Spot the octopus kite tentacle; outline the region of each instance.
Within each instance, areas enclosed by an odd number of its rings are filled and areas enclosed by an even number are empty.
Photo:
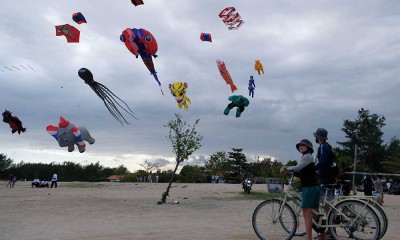
[[[116,104],[127,113],[136,119],[138,119],[133,115],[134,113],[126,103],[126,102],[121,99],[105,86],[102,84],[97,82],[92,86],[91,87],[95,92],[103,101],[113,117],[122,123],[120,118],[117,117],[121,117],[127,124],[129,124],[125,119],[115,104]],[[116,99],[117,99],[123,103],[127,109],[124,108]]]
[[[136,119],[138,119],[134,115],[134,113],[126,103],[126,102],[121,99],[117,96],[109,89],[101,83],[94,81],[92,73],[86,68],[81,68],[77,74],[84,80],[86,84],[88,84],[98,97],[100,97],[103,102],[110,113],[116,120],[122,124],[125,122],[126,124],[130,124],[124,117],[121,112],[118,108],[118,105],[122,109],[127,113]],[[120,104],[118,100],[123,103]]]

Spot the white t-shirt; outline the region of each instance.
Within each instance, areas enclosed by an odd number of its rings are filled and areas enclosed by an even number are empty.
[[[57,181],[57,174],[54,174],[52,178],[52,181]]]

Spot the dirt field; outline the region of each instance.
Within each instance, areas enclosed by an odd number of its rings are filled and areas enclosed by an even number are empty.
[[[254,240],[258,239],[253,230],[251,222],[252,213],[261,200],[249,200],[242,190],[240,185],[228,184],[173,184],[167,204],[156,205],[166,187],[165,183],[60,183],[58,189],[34,189],[30,187],[30,182],[18,182],[13,189],[5,188],[6,181],[0,189],[0,240],[70,240],[153,239],[190,240],[199,239]],[[399,239],[400,233],[400,196],[386,195],[384,207],[389,219],[389,227],[387,233],[383,239]],[[266,191],[266,184],[258,184],[253,186],[254,191]],[[173,201],[179,201],[179,204],[172,204]]]

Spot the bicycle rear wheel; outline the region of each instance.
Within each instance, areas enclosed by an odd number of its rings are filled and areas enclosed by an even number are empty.
[[[333,209],[329,212],[328,217],[328,225],[334,225],[341,224],[341,227],[329,228],[330,233],[335,239],[339,239],[348,238],[359,240],[374,240],[379,239],[380,227],[380,222],[378,217],[374,210],[365,202],[357,200],[345,200],[336,204]]]
[[[252,221],[253,228],[257,236],[262,240],[287,240],[291,239],[294,235],[296,231],[297,225],[297,218],[292,208],[287,204],[282,205],[282,200],[278,199],[271,199],[263,202],[258,205],[255,210],[253,214]]]

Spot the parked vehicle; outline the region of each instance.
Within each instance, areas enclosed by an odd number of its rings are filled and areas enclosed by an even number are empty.
[[[252,183],[253,185],[253,180],[250,178],[246,178],[242,183],[242,185],[244,192],[250,194]]]
[[[400,195],[400,184],[397,184],[392,187],[391,188],[391,193],[395,195]]]

